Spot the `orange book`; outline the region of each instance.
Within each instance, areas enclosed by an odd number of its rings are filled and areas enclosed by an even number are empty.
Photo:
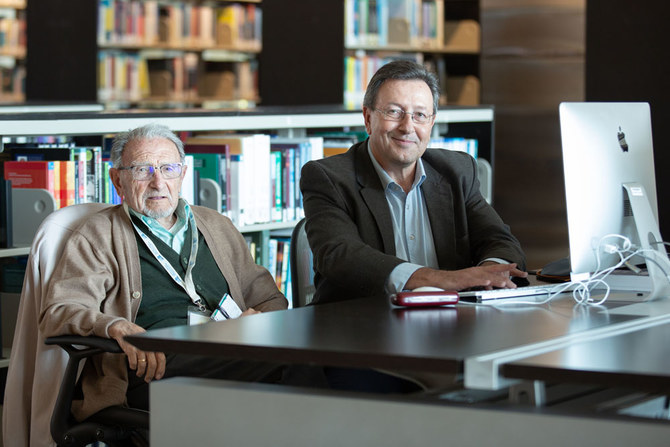
[[[76,162],[72,161],[60,161],[60,174],[61,206],[67,206],[75,204],[75,178]]]
[[[59,209],[65,206],[61,189],[61,165],[60,161],[52,161],[53,165],[53,192],[51,191],[53,195],[56,200],[56,209]]]

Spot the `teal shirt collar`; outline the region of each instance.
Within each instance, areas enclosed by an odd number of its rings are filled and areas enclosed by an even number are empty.
[[[155,219],[137,212],[128,207],[128,212],[137,217],[148,227],[151,232],[178,253],[180,253],[185,239],[186,232],[189,226],[188,224],[192,211],[189,205],[184,199],[180,198],[176,209],[177,221],[170,230],[166,229]]]

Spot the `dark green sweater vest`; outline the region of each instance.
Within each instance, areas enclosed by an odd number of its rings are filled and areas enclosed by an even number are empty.
[[[142,299],[135,323],[146,329],[183,325],[187,324],[187,313],[189,306],[193,306],[191,299],[183,288],[174,281],[152,254],[140,236],[135,232],[140,259],[142,286]],[[203,236],[199,231],[199,241],[195,267],[192,272],[194,282],[198,295],[204,299],[209,310],[215,309],[222,296],[229,291],[228,283],[219,269]],[[180,254],[176,253],[171,247],[154,235],[141,220],[133,216],[133,221],[154,243],[159,251],[172,266],[179,275],[184,278],[191,250],[191,229],[187,229],[184,243]]]

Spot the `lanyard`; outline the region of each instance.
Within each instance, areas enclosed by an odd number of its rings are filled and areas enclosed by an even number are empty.
[[[192,302],[197,306],[200,311],[205,311],[206,307],[202,299],[196,292],[192,275],[192,271],[196,263],[196,259],[198,248],[198,234],[193,213],[188,213],[189,223],[191,230],[191,250],[187,267],[183,280],[174,268],[164,257],[153,242],[133,221],[128,210],[128,206],[124,203],[124,208],[129,217],[134,228],[152,254],[174,281],[184,289],[189,296]]]

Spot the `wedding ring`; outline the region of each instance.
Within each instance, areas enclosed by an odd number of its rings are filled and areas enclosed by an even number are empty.
[[[146,362],[146,358],[143,358],[138,361],[142,362]]]

